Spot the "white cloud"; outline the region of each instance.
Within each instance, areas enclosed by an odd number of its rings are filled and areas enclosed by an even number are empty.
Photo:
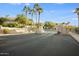
[[[75,11],[75,9],[71,11],[74,13]]]
[[[54,4],[62,5],[65,3],[56,3]]]
[[[27,6],[31,5],[29,4],[31,3],[9,3],[7,4],[15,5],[19,5],[23,4]]]
[[[19,5],[23,3],[10,3],[8,4],[15,5]]]
[[[26,6],[29,6],[31,4],[29,3],[25,3]]]
[[[51,10],[47,11],[49,10],[44,10],[44,13],[49,14],[56,12],[53,10]]]

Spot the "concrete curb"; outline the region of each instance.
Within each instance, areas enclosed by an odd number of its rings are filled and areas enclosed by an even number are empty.
[[[79,35],[75,33],[69,32],[70,35],[78,42],[79,42]]]
[[[8,36],[17,35],[28,34],[32,34],[30,33],[21,33],[17,34],[0,34],[0,36]]]

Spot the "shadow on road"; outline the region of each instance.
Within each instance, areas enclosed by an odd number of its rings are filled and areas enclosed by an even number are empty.
[[[67,56],[69,55],[70,56],[74,55],[72,56],[77,55],[75,56],[79,55],[79,44],[75,41],[76,40],[69,35],[67,34],[62,35],[64,34],[59,34],[45,33],[35,33],[31,34],[28,34],[27,36],[27,34],[11,36],[0,37],[0,39],[4,39],[0,41],[0,43],[1,45],[4,44],[6,45],[2,46],[0,46],[0,54],[3,55],[8,55],[6,56],[11,55],[16,56],[14,55],[21,56],[19,55],[28,56],[61,56],[59,55],[64,56],[62,55]],[[5,43],[8,43],[7,46]]]

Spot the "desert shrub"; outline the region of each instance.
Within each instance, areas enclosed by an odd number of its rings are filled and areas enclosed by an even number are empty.
[[[21,25],[23,26],[18,26],[18,28],[23,28],[25,26]]]
[[[10,20],[8,18],[4,17],[0,17],[0,25],[2,25],[5,21]]]
[[[65,29],[69,31],[72,31],[73,32],[75,28],[75,26],[64,26]]]
[[[53,29],[56,25],[56,23],[48,21],[47,20],[44,24],[43,28],[46,29]]]
[[[8,24],[7,23],[3,23],[2,26],[4,27],[8,27]]]
[[[79,27],[76,27],[75,30],[76,33],[79,34]]]
[[[26,26],[22,24],[18,24],[17,28],[22,28]]]
[[[1,26],[6,27],[18,27],[20,25],[17,23],[5,23]]]
[[[11,31],[8,29],[3,29],[3,33],[6,34],[7,34]]]
[[[18,25],[18,23],[10,23],[9,22],[8,27],[17,27]]]

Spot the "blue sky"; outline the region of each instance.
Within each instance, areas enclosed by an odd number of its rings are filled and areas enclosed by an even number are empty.
[[[43,8],[43,13],[41,15],[41,22],[49,21],[61,23],[62,22],[71,22],[72,25],[77,25],[77,15],[74,13],[72,12],[76,9],[74,8],[79,8],[79,4],[77,3],[69,3],[71,4],[63,3],[42,3],[38,4]],[[0,18],[1,16],[10,15],[10,17],[14,17],[18,14],[20,14],[24,12],[22,10],[25,5],[27,5],[32,8],[34,4],[33,3],[31,4],[32,3],[28,4],[30,3],[26,4],[21,3],[23,4],[19,3],[18,5],[17,3],[13,4],[9,3],[3,3],[5,4],[1,3],[3,4],[0,3]],[[35,17],[34,20],[35,22]]]

